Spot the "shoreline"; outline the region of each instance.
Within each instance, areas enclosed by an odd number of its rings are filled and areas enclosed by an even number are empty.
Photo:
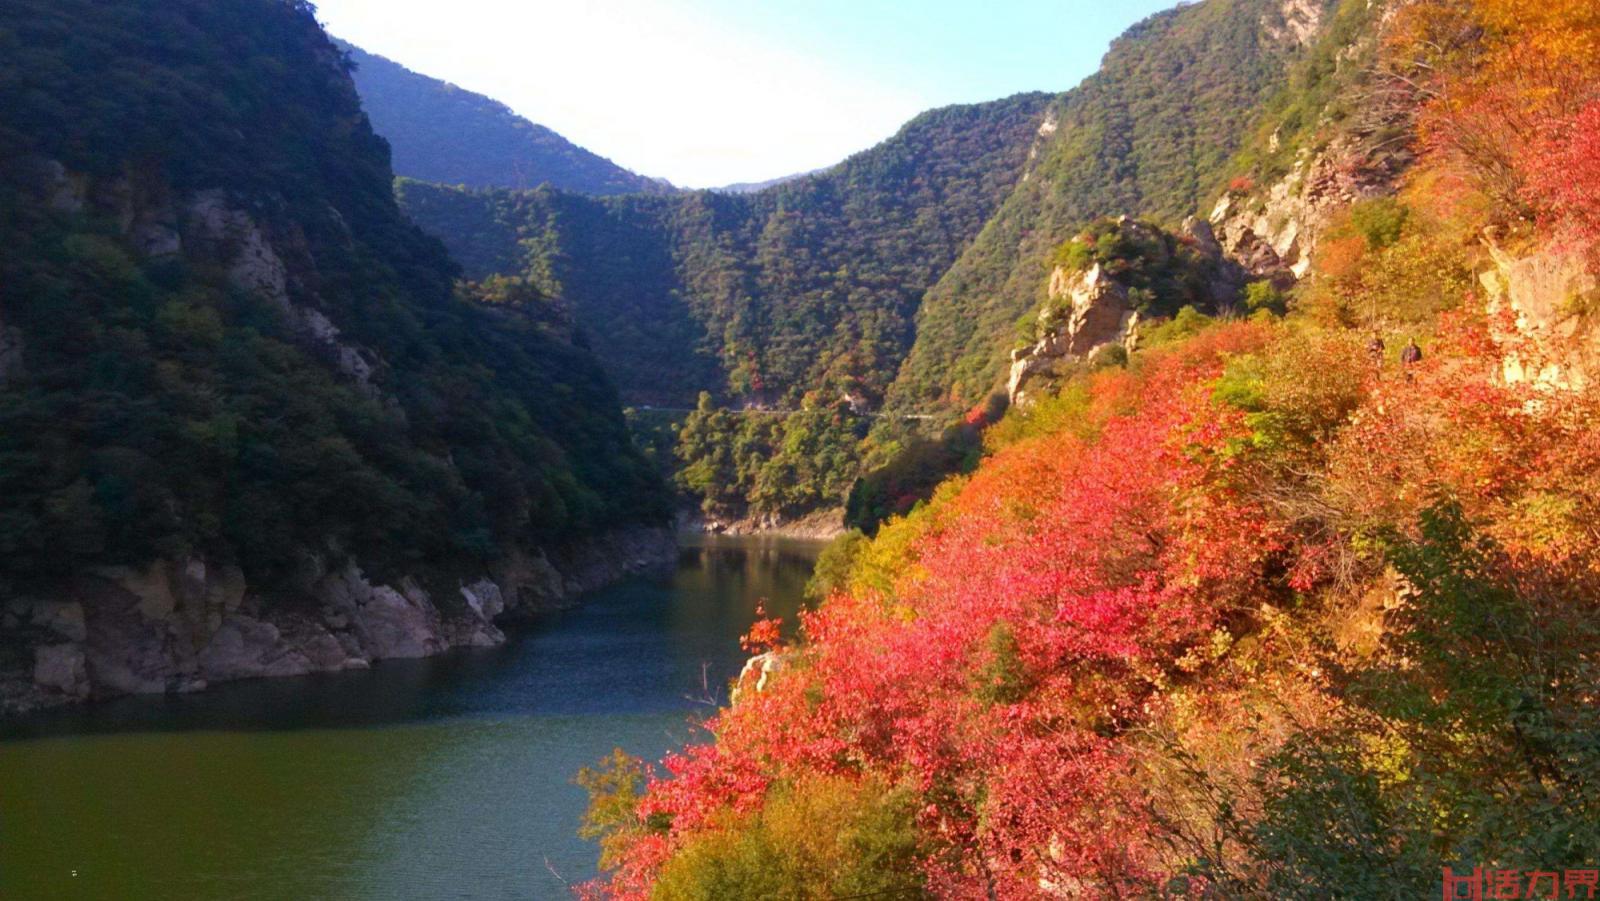
[[[381,660],[426,658],[464,647],[495,647],[507,640],[502,625],[579,605],[582,595],[630,577],[672,565],[678,555],[678,538],[669,527],[630,526],[580,540],[561,549],[513,553],[475,581],[425,587],[409,576],[390,584],[372,584],[355,564],[304,573],[293,588],[266,596],[253,590],[234,567],[208,566],[205,560],[159,561],[143,570],[105,569],[70,579],[47,597],[13,597],[0,604],[0,718],[131,695],[162,695],[198,692],[220,683],[365,669]]]
[[[843,507],[817,511],[795,519],[786,521],[779,517],[773,516],[726,519],[707,518],[697,511],[680,512],[677,523],[677,532],[685,534],[722,535],[746,537],[761,537],[765,536],[820,541],[830,541],[849,531],[844,522]]]

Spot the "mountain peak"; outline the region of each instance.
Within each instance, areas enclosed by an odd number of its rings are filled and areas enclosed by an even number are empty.
[[[413,71],[396,62],[343,41],[335,41],[356,66],[352,75],[374,130],[390,141],[396,174],[432,182],[482,188],[532,188],[547,183],[564,190],[592,195],[673,193],[676,189],[665,180],[639,175],[573,143],[551,129],[528,120],[496,100]]]

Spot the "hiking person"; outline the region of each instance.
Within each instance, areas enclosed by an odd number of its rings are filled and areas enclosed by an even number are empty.
[[[1414,379],[1413,367],[1423,359],[1423,353],[1413,337],[1401,351],[1400,360],[1404,369],[1405,379],[1409,382]]]

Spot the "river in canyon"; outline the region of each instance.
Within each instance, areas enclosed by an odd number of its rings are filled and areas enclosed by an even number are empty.
[[[537,899],[570,897],[569,885],[594,877],[597,848],[576,836],[587,798],[572,777],[617,747],[652,760],[699,734],[693,725],[723,700],[745,657],[737,642],[753,621],[758,599],[791,627],[820,544],[778,538],[686,538],[675,570],[596,591],[579,607],[524,627],[497,649],[460,651],[429,660],[383,662],[364,672],[230,684],[189,696],[125,699],[0,723],[0,898],[17,899]]]

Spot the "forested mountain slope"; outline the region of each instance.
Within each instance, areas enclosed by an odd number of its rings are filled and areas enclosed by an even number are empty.
[[[820,388],[861,390],[875,402],[891,392],[897,409],[943,408],[980,401],[997,383],[1013,321],[1040,302],[1049,253],[1094,219],[1108,215],[1150,216],[1174,225],[1218,195],[1230,164],[1288,83],[1291,68],[1323,34],[1335,0],[1209,0],[1150,17],[1115,42],[1099,73],[1051,102],[1039,95],[927,113],[889,141],[835,168],[744,197],[687,196],[665,205],[631,198],[612,201],[605,214],[578,212],[574,201],[551,194],[441,197],[430,187],[408,185],[402,200],[420,224],[441,237],[474,273],[527,274],[543,280],[543,290],[564,296],[596,336],[619,335],[616,352],[600,351],[626,393],[666,391],[683,403],[703,388],[733,398],[767,400]],[[677,381],[658,364],[662,357],[693,362]],[[653,248],[630,257],[626,251],[653,232],[661,233]],[[664,253],[673,259],[670,273],[645,260]],[[600,221],[628,239],[592,234]],[[686,329],[701,332],[685,345]]]
[[[1120,316],[1199,289],[1214,271],[1196,252],[1223,243],[1132,219],[1097,222],[1053,256],[1057,284],[1035,318],[1037,354],[1068,346],[1061,367],[983,433],[984,460],[871,538],[851,534],[823,554],[797,636],[763,619],[745,637],[754,657],[700,742],[656,766],[617,754],[583,775],[606,876],[586,893],[603,898],[793,897],[1366,899],[1576,894],[1593,883],[1600,850],[1600,675],[1592,656],[1600,630],[1600,70],[1600,9],[1590,0],[1350,0],[1350,47],[1307,60],[1327,73],[1351,65],[1350,98],[1315,90],[1273,103],[1265,135],[1236,162],[1272,185],[1238,185],[1217,212],[1228,242],[1255,248],[1268,275],[1246,290],[1252,314],[1210,318],[1191,307],[1152,327]]]
[[[545,293],[563,298],[595,341],[596,351],[628,397],[689,405],[701,389],[736,398],[792,403],[809,390],[853,390],[881,398],[912,339],[912,323],[921,294],[952,263],[1016,183],[1039,126],[1046,95],[1030,94],[987,103],[936,110],[919,116],[888,141],[833,168],[748,195],[702,192],[674,197],[581,198],[560,192],[460,191],[407,182],[399,190],[405,210],[424,228],[440,236],[476,278],[493,273],[527,277]]]
[[[1334,0],[1211,0],[1151,17],[1117,40],[1098,75],[1054,100],[1038,95],[931,112],[911,122],[897,137],[830,170],[743,197],[701,193],[669,198],[580,199],[557,192],[469,192],[407,182],[401,185],[402,206],[426,229],[440,236],[476,277],[499,273],[528,278],[546,294],[562,297],[596,340],[596,351],[633,402],[686,408],[703,389],[728,405],[829,406],[848,396],[854,408],[953,417],[982,403],[998,388],[1017,320],[1043,301],[1055,251],[1097,218],[1127,214],[1174,225],[1217,196],[1243,149],[1268,140],[1256,131],[1292,87],[1292,74],[1321,48],[1338,57],[1346,38],[1324,27]],[[864,440],[848,438],[851,427],[826,430],[849,448],[813,434],[753,441],[719,464],[685,446],[678,449],[687,467],[723,475],[696,479],[693,491],[723,513],[735,508],[712,499],[745,497],[753,510],[795,516],[805,508],[776,508],[761,484],[794,481],[799,470],[814,471],[802,497],[832,497],[831,485],[849,484],[865,461],[880,466],[920,439],[888,420]],[[812,447],[803,466],[770,468],[779,444]],[[932,476],[906,473],[889,480],[902,485],[929,484]],[[966,453],[934,453],[926,459],[963,460]],[[915,502],[918,491],[899,492],[895,504]]]
[[[550,129],[527,120],[495,100],[412,71],[388,59],[339,41],[356,66],[352,74],[365,110],[378,134],[390,142],[396,174],[437,183],[475,187],[533,188],[543,184],[582,194],[671,193],[671,185],[632,172],[571,142]]]
[[[496,606],[514,604],[527,583],[504,566],[618,527],[664,519],[666,495],[631,442],[613,389],[559,307],[528,290],[456,288],[457,266],[397,208],[386,144],[370,130],[339,51],[316,24],[309,4],[279,0],[18,0],[0,14],[0,327],[0,593],[8,607],[0,671],[34,671],[28,648],[50,646],[38,669],[61,694],[158,690],[180,682],[342,666],[347,660],[425,653],[457,640],[493,641]],[[473,605],[468,632],[447,636],[449,618],[463,606],[456,585],[497,573],[496,602]],[[304,622],[268,621],[294,610],[314,611]]]
[[[1175,225],[1218,193],[1230,159],[1247,140],[1267,101],[1283,87],[1294,58],[1315,36],[1333,0],[1209,0],[1152,16],[1115,41],[1100,71],[1056,101],[1048,114],[1053,135],[1034,164],[974,242],[920,303],[916,326],[917,337],[891,393],[901,408],[972,405],[996,386],[1015,319],[1040,304],[1051,251],[1092,220],[1107,215],[1150,216]]]

